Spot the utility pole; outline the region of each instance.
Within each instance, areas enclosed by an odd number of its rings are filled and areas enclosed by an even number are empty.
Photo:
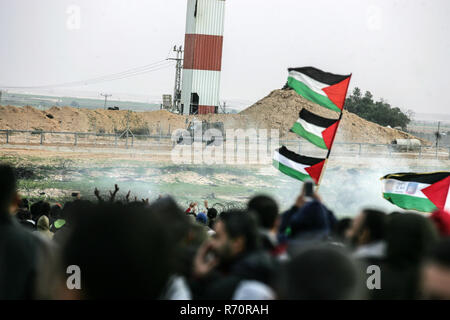
[[[106,94],[100,93],[102,94],[99,94],[105,98],[105,102],[104,107],[106,110],[107,103],[107,99],[113,95],[111,94]]]
[[[438,123],[438,128],[436,134],[435,132],[436,142],[436,158],[438,158],[438,153],[439,141],[441,137],[440,130],[440,120]]]
[[[180,108],[181,102],[181,75],[182,69],[183,55],[183,51],[184,53],[182,46],[176,47],[178,46],[174,46],[173,51],[176,52],[176,58],[168,58],[168,60],[173,60],[177,62],[176,65],[175,85],[174,88],[173,105],[173,109],[178,111],[181,112]]]

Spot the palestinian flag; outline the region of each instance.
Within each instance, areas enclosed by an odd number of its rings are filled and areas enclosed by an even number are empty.
[[[274,167],[278,169],[285,174],[293,178],[303,181],[307,179],[312,179],[317,185],[326,159],[322,159],[303,156],[297,154],[289,150],[284,146],[279,149],[274,151],[273,162]]]
[[[448,210],[450,209],[450,198],[449,194],[450,182],[450,172],[436,172],[434,173],[405,173],[389,174],[382,178],[383,182],[383,197],[392,203],[404,209],[411,210],[415,210],[423,212],[433,212],[438,208]]]
[[[333,142],[334,136],[339,124],[339,120],[324,118],[317,115],[305,109],[302,109],[299,115],[299,118],[293,126],[291,131],[302,137],[306,139],[313,144],[323,149],[330,149]]]
[[[329,109],[334,111],[341,112],[343,109],[351,75],[337,75],[325,72],[322,71],[313,67],[304,67],[302,68],[289,68],[288,86],[295,90],[298,94],[311,101]]]

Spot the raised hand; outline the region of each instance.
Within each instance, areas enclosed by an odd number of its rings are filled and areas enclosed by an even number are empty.
[[[300,194],[297,198],[295,204],[296,207],[299,208],[303,207],[305,204],[307,200],[306,199],[305,192],[305,188],[304,186]],[[316,191],[313,192],[312,198],[320,202],[321,202],[321,198],[320,197]]]
[[[210,258],[208,255],[212,247],[211,243],[207,240],[198,250],[196,255],[194,259],[193,276],[199,278],[206,276],[218,263],[218,259],[216,257]]]
[[[113,202],[115,199],[116,195],[119,190],[119,188],[117,184],[115,184],[115,187],[114,192],[111,192],[110,190],[110,202]]]
[[[97,198],[99,201],[103,201],[102,196],[101,198],[99,190],[95,187],[94,194]]]

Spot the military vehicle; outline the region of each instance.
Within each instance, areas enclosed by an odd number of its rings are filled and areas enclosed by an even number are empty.
[[[205,142],[207,146],[211,145],[220,146],[225,139],[225,131],[223,122],[209,122],[205,120],[202,121],[195,119],[189,123],[186,129],[188,134],[181,134],[180,132],[177,141],[178,144],[192,144],[192,142]]]

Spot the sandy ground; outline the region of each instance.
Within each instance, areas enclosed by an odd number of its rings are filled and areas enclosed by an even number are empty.
[[[28,157],[47,158],[74,159],[83,161],[102,160],[134,160],[166,164],[173,163],[170,149],[159,151],[154,150],[148,151],[144,150],[95,148],[49,146],[28,146],[0,145],[0,156]],[[329,162],[337,161],[339,162],[347,160],[350,166],[370,163],[370,167],[375,163],[379,163],[383,166],[387,163],[403,162],[416,165],[421,163],[425,165],[435,162],[446,164],[450,167],[450,158],[447,149],[441,149],[437,160],[433,150],[426,156],[429,158],[420,158],[415,154],[407,154],[397,153],[390,157],[386,154],[376,153],[359,156],[342,154],[332,156]],[[271,163],[270,158],[268,163],[255,164],[241,163],[237,163],[234,165],[243,167],[248,166],[261,168],[261,175],[263,175],[268,166]]]
[[[164,110],[148,112],[138,112],[80,109],[69,107],[53,107],[45,111],[29,107],[0,106],[0,129],[25,130],[36,130],[66,132],[90,132],[111,133],[124,131],[128,122],[132,131],[136,134],[169,134],[175,130],[186,128],[189,122],[193,120],[194,116],[177,115]],[[299,139],[288,131],[298,118],[299,111],[304,108],[324,117],[337,118],[338,114],[308,101],[293,91],[274,90],[267,96],[245,110],[238,114],[215,114],[196,116],[197,119],[213,122],[223,122],[226,129],[278,129],[281,137],[288,137],[294,139]],[[398,138],[414,138],[413,136],[395,129],[387,128],[365,120],[349,112],[344,112],[342,122],[335,142],[355,142],[387,144]]]

